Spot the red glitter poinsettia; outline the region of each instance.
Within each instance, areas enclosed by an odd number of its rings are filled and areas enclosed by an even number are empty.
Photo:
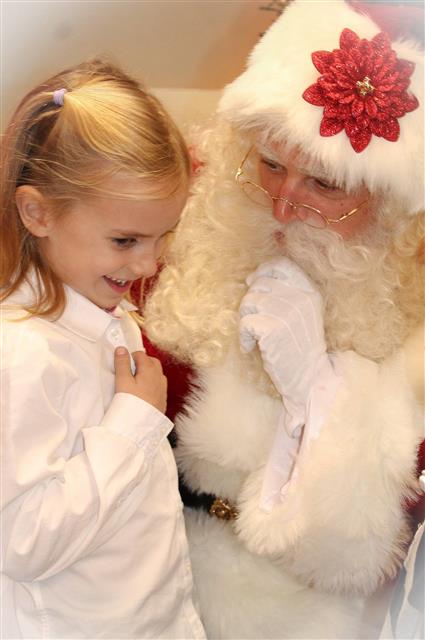
[[[374,135],[393,142],[397,141],[400,131],[398,119],[419,106],[418,99],[407,91],[415,66],[412,62],[398,58],[395,52],[391,49],[389,37],[382,31],[371,40],[363,39],[347,27],[342,32],[340,38],[340,48],[332,51],[317,51],[312,54],[312,60],[315,67],[322,74],[314,84],[304,91],[303,98],[311,104],[324,107],[320,130],[321,136],[333,136],[344,129],[354,150],[359,153],[365,149]]]

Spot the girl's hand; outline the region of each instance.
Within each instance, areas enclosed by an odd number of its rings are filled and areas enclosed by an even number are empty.
[[[115,351],[115,392],[128,393],[136,396],[152,405],[164,414],[166,410],[167,390],[167,380],[163,373],[161,364],[159,360],[149,356],[145,353],[141,351],[137,351],[132,354],[136,367],[136,371],[134,376],[131,371],[130,355],[127,349],[123,347],[118,347]]]

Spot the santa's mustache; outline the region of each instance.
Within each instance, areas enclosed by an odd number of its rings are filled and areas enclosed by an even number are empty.
[[[376,265],[377,256],[383,253],[380,244],[370,233],[347,241],[331,229],[313,229],[298,221],[286,225],[285,229],[275,230],[275,235],[277,246],[277,252],[288,257],[298,264],[316,283],[319,287],[329,280],[336,283],[348,279],[352,282],[365,282],[372,265]]]

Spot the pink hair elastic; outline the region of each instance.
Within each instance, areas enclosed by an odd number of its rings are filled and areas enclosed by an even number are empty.
[[[64,102],[64,95],[67,91],[67,89],[63,88],[56,90],[53,93],[53,101],[56,106],[63,106]]]

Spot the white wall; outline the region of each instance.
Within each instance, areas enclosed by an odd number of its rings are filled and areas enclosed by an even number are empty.
[[[220,89],[243,69],[247,54],[260,35],[275,18],[279,0],[7,0],[0,0],[1,22],[1,112],[3,128],[20,98],[32,87],[54,73],[93,55],[102,54],[123,66],[136,77],[143,78],[150,87],[213,89]]]

